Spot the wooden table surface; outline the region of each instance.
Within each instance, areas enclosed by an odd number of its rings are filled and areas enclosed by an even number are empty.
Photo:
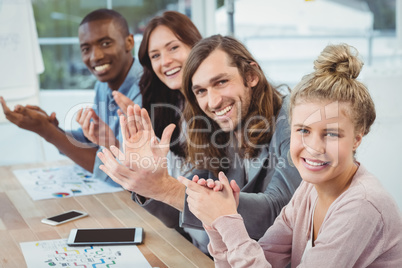
[[[132,201],[130,193],[126,191],[64,198],[33,201],[15,176],[12,171],[18,169],[49,167],[71,164],[70,160],[50,163],[31,164],[8,166],[0,166],[0,267],[27,267],[26,263],[19,244],[21,242],[58,239],[67,238],[71,229],[78,228],[143,227],[145,232],[144,243],[138,247],[150,264],[154,267],[213,267],[213,261],[204,254],[173,229],[167,228],[162,222]],[[55,215],[72,209],[82,210],[89,213],[89,216],[84,218],[57,226],[51,226],[40,222],[43,218]]]

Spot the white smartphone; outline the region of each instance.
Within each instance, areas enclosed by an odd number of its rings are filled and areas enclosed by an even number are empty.
[[[138,227],[136,228],[114,228],[92,229],[72,229],[68,238],[67,243],[70,246],[93,245],[113,245],[136,244],[141,244],[143,240],[143,234],[144,236],[143,228]]]
[[[88,214],[85,212],[80,211],[76,210],[72,210],[48,218],[42,219],[41,222],[46,224],[53,225],[58,225],[87,216]]]

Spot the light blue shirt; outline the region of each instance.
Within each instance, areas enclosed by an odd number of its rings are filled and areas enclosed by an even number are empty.
[[[120,131],[120,126],[117,111],[119,108],[112,95],[112,91],[106,82],[96,81],[95,87],[94,110],[99,117],[101,119],[110,127],[119,141],[121,142],[122,138]],[[142,106],[142,98],[139,87],[139,81],[142,74],[142,67],[136,59],[135,59],[123,83],[118,90],[121,93],[131,99],[135,103]],[[96,157],[93,169],[93,177],[105,181],[114,186],[121,186],[116,183],[103,172],[99,167],[103,162],[96,156]],[[68,132],[77,140],[86,144],[91,143],[85,136],[81,128]],[[98,147],[97,153],[101,151],[102,147],[95,145],[93,145]]]

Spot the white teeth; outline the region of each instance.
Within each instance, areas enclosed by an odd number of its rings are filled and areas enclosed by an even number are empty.
[[[306,163],[312,166],[322,166],[328,163],[329,162],[314,162],[307,159],[305,159]]]
[[[225,114],[231,110],[233,106],[231,106],[233,105],[229,106],[219,111],[215,111],[215,113],[217,116],[221,116]]]
[[[167,75],[172,75],[176,73],[181,70],[181,67],[177,67],[175,68],[170,70],[164,73]]]
[[[105,65],[97,66],[94,67],[95,71],[99,72],[103,71],[109,67],[111,65],[109,64],[103,64]]]

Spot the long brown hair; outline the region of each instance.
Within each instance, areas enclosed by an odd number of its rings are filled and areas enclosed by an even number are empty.
[[[169,28],[176,36],[179,40],[190,47],[192,47],[202,38],[197,28],[187,16],[181,13],[173,11],[165,11],[162,15],[154,17],[147,25],[144,31],[143,38],[140,46],[138,55],[140,63],[143,67],[143,74],[140,80],[139,85],[142,96],[142,105],[150,114],[156,135],[160,138],[165,127],[171,123],[175,124],[176,128],[172,136],[172,141],[170,147],[171,151],[177,155],[184,156],[184,151],[183,147],[178,141],[180,134],[180,119],[181,115],[171,108],[167,108],[166,105],[152,109],[152,105],[158,104],[168,104],[178,108],[181,112],[184,106],[184,98],[182,94],[179,90],[173,90],[166,86],[157,76],[153,70],[148,52],[149,38],[154,29],[158,26],[163,25]]]
[[[244,123],[241,127],[242,134],[241,151],[243,157],[254,157],[260,152],[261,146],[269,143],[272,137],[275,126],[275,121],[282,104],[282,97],[278,90],[271,85],[266,78],[262,70],[248,50],[236,39],[228,36],[214,35],[201,41],[194,46],[187,60],[185,69],[183,75],[183,80],[182,91],[187,101],[184,113],[185,120],[188,122],[187,144],[188,160],[195,168],[212,170],[216,173],[224,168],[216,166],[216,162],[210,162],[227,156],[227,148],[221,145],[226,144],[230,137],[230,133],[222,131],[217,123],[206,115],[199,106],[195,96],[192,90],[192,77],[202,62],[214,51],[219,49],[225,52],[231,60],[231,66],[237,67],[239,72],[243,79],[244,85],[247,86],[247,78],[251,75],[257,76],[259,80],[256,86],[252,88],[251,102],[247,114],[244,119],[243,123],[248,121],[247,130],[244,129]],[[200,116],[202,116],[202,120],[191,120]],[[217,146],[210,145],[213,138]],[[209,129],[208,131],[193,131],[196,130],[204,130]],[[201,154],[203,158],[201,162],[199,158]]]

